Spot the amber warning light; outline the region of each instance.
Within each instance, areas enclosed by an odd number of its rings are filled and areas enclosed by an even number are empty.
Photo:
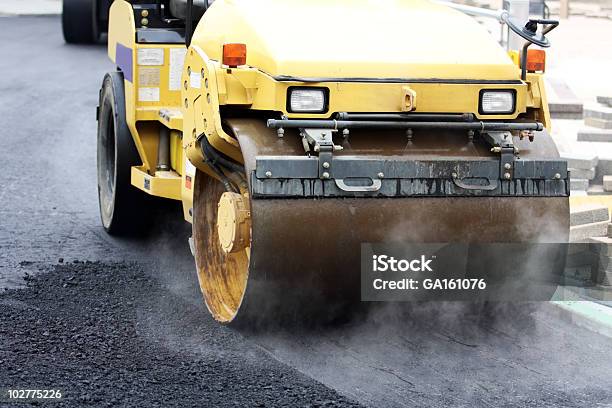
[[[223,44],[223,64],[233,68],[246,64],[246,58],[247,52],[245,44],[235,43]]]

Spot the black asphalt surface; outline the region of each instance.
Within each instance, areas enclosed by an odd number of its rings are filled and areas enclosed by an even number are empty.
[[[388,305],[338,327],[275,329],[264,331],[242,331],[217,325],[207,314],[200,295],[187,239],[191,233],[175,203],[169,203],[150,220],[155,226],[146,238],[115,239],[105,235],[99,223],[95,176],[95,108],[103,73],[113,69],[102,46],[89,47],[64,45],[59,18],[0,18],[0,231],[0,388],[61,388],[65,397],[61,403],[43,402],[38,406],[271,406],[351,406],[394,407],[431,406],[604,407],[612,404],[612,340],[568,323],[548,305],[535,311],[501,310],[491,319],[456,304]]]

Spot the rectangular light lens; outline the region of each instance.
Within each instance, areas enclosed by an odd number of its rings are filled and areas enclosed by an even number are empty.
[[[326,94],[324,89],[317,88],[309,89],[300,89],[289,89],[289,111],[298,113],[303,112],[314,113],[325,112],[326,108]]]
[[[480,109],[481,113],[488,114],[504,114],[513,113],[515,108],[515,92],[512,90],[505,90],[503,91],[483,91],[481,94]]]

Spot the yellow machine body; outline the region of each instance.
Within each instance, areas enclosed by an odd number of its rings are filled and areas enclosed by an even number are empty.
[[[265,1],[216,0],[199,23],[186,56],[181,55],[182,45],[136,43],[136,27],[133,6],[125,0],[116,0],[111,7],[108,46],[109,57],[116,63],[118,46],[131,49],[132,81],[125,80],[127,122],[143,162],[142,166],[133,169],[133,184],[149,194],[185,201],[185,218],[190,221],[189,210],[192,200],[191,184],[197,168],[207,172],[193,138],[205,131],[214,147],[231,157],[240,159],[237,143],[222,128],[219,107],[233,105],[256,110],[281,112],[289,118],[327,118],[334,112],[405,112],[408,91],[416,95],[413,112],[444,113],[472,112],[478,117],[479,92],[483,89],[498,89],[503,81],[503,89],[515,89],[517,93],[516,111],[508,115],[486,115],[487,120],[527,117],[537,119],[549,127],[550,123],[542,74],[530,73],[526,82],[520,81],[520,69],[487,32],[471,18],[457,11],[423,0],[405,0],[374,7],[368,1]],[[329,108],[326,114],[296,114],[287,111],[287,89],[292,86],[322,86],[329,87]],[[155,177],[158,126],[165,126],[175,131],[171,148],[175,177]],[[247,45],[247,65],[229,69],[221,63],[224,43],[243,43]],[[180,68],[180,88],[170,86],[171,78],[177,79],[177,63],[184,61]],[[443,27],[458,27],[450,37],[446,30],[431,30],[432,22]],[[315,28],[296,24],[296,20],[317,22]],[[338,26],[338,14],[351,21],[350,25]],[[146,59],[152,55],[162,55],[158,62]],[[292,77],[296,79],[278,81],[278,77]],[[347,78],[364,80],[346,82]]]
[[[332,120],[338,113],[451,115],[468,113],[480,124],[493,121],[504,123],[538,122],[550,129],[550,119],[542,73],[528,73],[523,81],[517,59],[505,51],[478,22],[459,12],[426,0],[369,1],[365,0],[215,0],[199,21],[189,44],[137,41],[138,35],[146,36],[149,15],[127,0],[115,0],[109,14],[108,54],[124,75],[127,124],[143,164],[132,167],[132,185],[150,195],[182,201],[184,218],[193,224],[196,263],[202,290],[211,314],[220,322],[232,322],[245,302],[259,308],[253,288],[247,297],[247,282],[255,280],[255,288],[266,288],[272,276],[287,279],[288,285],[317,274],[326,266],[337,272],[338,280],[358,267],[352,257],[340,265],[343,251],[354,252],[360,243],[385,240],[388,231],[421,231],[424,242],[439,242],[441,235],[451,240],[522,240],[543,233],[566,234],[567,197],[407,197],[391,199],[364,197],[309,199],[252,199],[255,158],[265,154],[294,157],[305,154],[295,128],[282,141],[275,130],[266,128],[264,119],[309,120]],[[347,149],[345,158],[377,154],[409,161],[465,153],[469,159],[493,160],[492,151],[461,143],[447,133],[419,133],[419,140],[408,153],[402,132],[355,132],[355,145]],[[294,113],[288,110],[288,90],[293,86],[326,88],[329,102],[325,113]],[[237,191],[226,192],[216,180],[224,180],[202,148],[202,142],[245,170]],[[514,110],[506,114],[482,114],[479,109],[481,91],[503,89],[515,92]],[[223,44],[246,44],[247,56],[244,66],[223,65]],[[159,132],[170,131],[170,169],[158,171]],[[552,157],[558,154],[549,139],[537,148],[521,143],[526,158],[537,158],[538,151]],[[317,257],[311,259],[302,246],[309,233],[317,235],[317,252]],[[311,269],[309,273],[296,271],[285,277],[285,265],[294,263]],[[305,224],[321,216],[321,223],[309,231]],[[529,209],[530,216],[520,217],[522,209]]]

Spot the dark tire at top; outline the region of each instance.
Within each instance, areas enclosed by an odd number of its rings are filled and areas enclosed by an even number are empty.
[[[99,36],[98,18],[97,13],[96,0],[63,0],[62,25],[64,38],[67,43],[80,44],[93,44],[98,42]]]
[[[145,223],[148,206],[147,195],[131,185],[131,167],[143,164],[126,122],[123,74],[114,71],[105,76],[100,94],[97,141],[97,157],[98,191],[101,220],[104,228],[109,234],[122,235],[140,233]]]

